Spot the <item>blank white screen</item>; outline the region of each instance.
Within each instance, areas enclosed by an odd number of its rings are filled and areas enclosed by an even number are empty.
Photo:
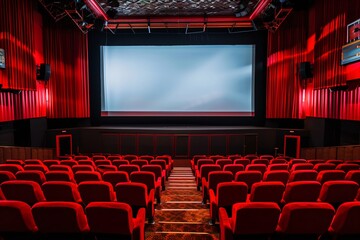
[[[183,45],[179,46],[102,46],[102,70],[103,74],[102,93],[102,112],[108,115],[136,115],[140,114],[151,115],[223,115],[241,115],[252,116],[254,112],[254,92],[253,88],[254,82],[254,45]]]

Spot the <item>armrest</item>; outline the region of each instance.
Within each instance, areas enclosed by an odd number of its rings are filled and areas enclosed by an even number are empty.
[[[147,207],[147,217],[153,217],[155,212],[154,203],[155,205],[155,190],[153,189],[152,188],[148,196]]]
[[[132,234],[134,239],[144,240],[145,238],[145,224],[146,212],[145,208],[140,208],[138,211],[136,218],[134,219],[133,220],[134,223],[133,234]]]
[[[233,240],[233,234],[230,222],[230,220],[224,208],[220,208],[219,211],[220,230],[220,240]]]
[[[210,215],[214,222],[216,221],[214,220],[216,220],[218,216],[217,215],[217,210],[218,206],[216,197],[214,192],[211,188],[209,191],[210,210]]]

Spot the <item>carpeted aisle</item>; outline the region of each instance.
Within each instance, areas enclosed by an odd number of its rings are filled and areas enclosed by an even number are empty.
[[[162,192],[162,204],[156,207],[155,220],[155,224],[153,225],[147,224],[145,228],[145,236],[147,240],[160,239],[169,239],[173,240],[182,239],[186,240],[201,239],[207,240],[218,239],[218,226],[213,226],[209,225],[210,217],[208,206],[201,204],[202,193],[196,190],[195,178],[192,173],[190,167],[175,167],[170,175],[166,185],[166,190]]]

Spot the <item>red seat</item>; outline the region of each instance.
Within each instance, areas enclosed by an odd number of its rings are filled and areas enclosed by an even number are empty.
[[[102,179],[101,174],[99,172],[93,171],[77,171],[74,176],[76,183],[78,183],[78,184],[84,181],[101,181]]]
[[[157,201],[157,205],[161,203],[161,182],[156,181],[156,178],[154,173],[152,172],[141,171],[139,172],[134,172],[130,174],[130,181],[133,182],[142,183],[146,185],[148,190],[148,192],[149,194],[152,189],[155,191],[155,197]]]
[[[162,188],[162,190],[165,190],[165,185],[166,173],[164,169],[163,171],[160,165],[145,165],[141,167],[141,171],[145,171],[152,172],[155,174],[155,177],[157,184],[160,184]]]
[[[60,165],[64,165],[72,167],[72,166],[77,165],[78,165],[78,162],[74,160],[62,160],[60,163]]]
[[[232,217],[230,219],[227,213],[224,208],[220,208],[219,212],[220,228],[220,239],[224,240],[233,239],[259,239],[268,239],[275,231],[278,221],[280,213],[280,209],[278,205],[274,203],[267,202],[259,203],[251,202],[253,203],[237,203],[233,205],[232,213]]]
[[[73,202],[82,203],[82,201],[76,185],[75,183],[62,181],[49,181],[51,182],[46,182],[42,185],[42,189],[44,194],[47,201],[60,201]]]
[[[132,209],[127,203],[114,202],[102,203],[98,202],[94,202],[87,205],[86,210],[88,221],[90,227],[90,231],[95,235],[96,239],[102,239],[102,237],[114,239],[130,239],[145,240],[145,218],[146,212],[145,208],[141,208],[137,213],[135,218],[133,215]]]
[[[74,156],[73,159],[76,161],[85,160],[89,160],[91,159],[87,156],[79,155],[78,156]]]
[[[250,165],[250,160],[248,159],[236,159],[235,161],[234,159],[234,164],[240,164],[244,166],[244,169],[249,163]]]
[[[246,183],[248,187],[248,191],[250,191],[253,184],[262,180],[262,175],[260,171],[245,171],[243,172],[238,172],[235,176],[235,177],[234,181],[239,182],[244,182]]]
[[[60,161],[58,160],[48,159],[50,160],[43,160],[43,164],[49,168],[50,166],[55,165],[59,165],[60,163]]]
[[[121,165],[129,165],[130,164],[128,160],[116,159],[117,160],[113,160],[112,163],[114,166],[118,166],[119,167]]]
[[[341,170],[324,170],[320,172],[319,172],[316,180],[320,182],[322,184],[328,181],[339,180],[344,180],[345,176],[345,172]]]
[[[220,207],[225,209],[231,217],[232,206],[236,203],[241,202],[245,202],[247,197],[248,187],[246,183],[242,182],[222,182],[217,185],[216,191],[212,189],[209,190],[210,206],[210,210],[211,220],[214,225],[218,216],[218,211]]]
[[[346,173],[351,170],[358,170],[360,169],[360,165],[353,163],[342,163],[344,164],[340,164],[336,166],[336,170],[342,170]]]
[[[219,165],[221,168],[222,169],[223,169],[225,165],[230,164],[232,164],[232,160],[230,159],[220,159],[216,160],[215,164]]]
[[[288,161],[286,159],[282,159],[278,158],[279,159],[274,159],[270,160],[269,164],[271,165],[274,164],[288,164]]]
[[[321,163],[325,163],[325,160],[317,159],[311,159],[306,161],[308,162],[306,163],[310,163],[314,165]]]
[[[118,160],[122,160],[122,156],[118,155],[111,155],[107,157],[107,159],[113,162],[113,161]]]
[[[219,183],[224,182],[232,182],[233,178],[233,174],[229,171],[213,171],[208,173],[208,180],[204,179],[206,178],[202,178],[202,185],[203,199],[202,201],[205,205],[209,197],[209,190],[211,189],[215,192],[216,192],[217,186]]]
[[[102,174],[108,171],[117,171],[118,169],[118,167],[113,165],[98,165],[96,170],[100,173]]]
[[[263,177],[263,181],[268,182],[268,181],[272,182],[273,181],[277,181],[281,182],[286,185],[288,181],[290,174],[287,170],[274,170],[272,171],[267,171],[265,172]]]
[[[53,165],[51,166],[50,166],[49,170],[52,171],[64,171],[68,172],[69,175],[73,176],[73,172],[71,167],[66,165]]]
[[[91,160],[87,159],[89,160],[80,160],[78,161],[78,165],[89,165],[95,168],[96,168],[96,167],[95,163]]]
[[[128,160],[130,162],[133,160],[137,160],[138,158],[138,156],[136,155],[131,154],[127,154],[123,156],[124,161],[125,160]]]
[[[267,169],[267,165],[263,164],[248,164],[245,169],[245,171],[260,171],[263,175],[264,173]]]
[[[261,154],[260,159],[266,159],[270,161],[271,160],[275,158],[271,155],[262,155]]]
[[[288,237],[285,239],[318,239],[320,235],[324,234],[327,230],[331,222],[335,212],[334,208],[330,204],[326,203],[316,203],[303,202],[301,203],[292,203],[286,204],[282,210],[276,231],[279,236],[284,237]]]
[[[199,170],[196,171],[196,178],[197,190],[200,191],[200,188],[202,184],[203,179],[204,177],[206,182],[208,179],[208,174],[213,171],[220,171],[221,169],[222,168],[218,165],[214,164],[204,164],[202,165],[201,165]],[[200,159],[199,161],[201,161]]]
[[[269,160],[267,159],[253,159],[251,162],[251,164],[265,164],[266,166],[269,165]]]
[[[50,171],[46,173],[45,172],[46,181],[62,181],[75,182],[73,175],[71,174],[67,171]]]
[[[232,172],[233,176],[233,178],[235,177],[236,173],[240,171],[244,171],[244,166],[240,164],[229,164],[225,165],[223,170],[225,171],[229,171]]]
[[[43,164],[27,164],[24,166],[24,170],[26,171],[29,170],[33,170],[40,171],[44,173],[48,172],[49,171],[48,167]]]
[[[0,171],[7,171],[13,173],[14,175],[19,171],[24,171],[23,167],[17,164],[0,164]]]
[[[346,202],[354,201],[356,197],[359,187],[359,186],[356,182],[344,180],[339,180],[335,181],[328,181],[323,184],[320,193],[318,200],[318,201],[325,202],[332,204],[335,208],[339,206],[341,203]]]
[[[272,164],[268,166],[267,171],[286,170],[287,172],[288,168],[288,164]]]
[[[315,171],[320,172],[326,170],[335,170],[336,166],[335,164],[327,163],[317,163],[319,164],[315,164],[313,170],[317,170]]]
[[[360,235],[360,202],[348,202],[340,205],[336,212],[328,231],[335,239],[359,239]]]
[[[131,176],[129,175],[133,172],[140,171],[140,167],[138,165],[134,165],[131,164],[127,165],[120,165],[118,168],[119,171],[123,171],[127,172],[129,176]]]
[[[348,172],[347,173],[345,177],[345,180],[355,181],[356,182],[360,185],[360,170],[351,170]]]
[[[171,156],[169,155],[160,155],[156,157],[155,160],[164,160],[166,161],[166,165],[169,166],[169,172],[171,172],[173,168],[174,162]]]
[[[228,155],[228,158],[232,160],[233,163],[236,159],[240,159],[243,157],[239,154],[231,154],[233,155]]]
[[[252,202],[273,202],[279,204],[280,204],[285,189],[285,185],[283,183],[279,182],[259,182],[253,184],[251,190],[251,192],[249,196],[249,201]]]
[[[290,171],[305,170],[312,170],[314,166],[313,164],[309,163],[296,163],[298,164],[293,164],[290,170]]]
[[[0,200],[6,200],[6,199],[0,187]]]
[[[33,181],[21,180],[10,180],[12,181],[3,182],[1,185],[1,189],[4,195],[7,200],[15,200],[24,202],[31,206],[36,203],[39,202],[46,201],[45,197],[41,188],[39,184]]]
[[[0,201],[0,235],[5,239],[32,239],[32,234],[36,233],[38,229],[33,218],[30,206],[24,202],[18,201],[6,200],[8,201]],[[18,238],[18,234],[31,234],[26,236],[28,237],[22,238]]]
[[[110,160],[104,159],[102,160],[95,160],[94,162],[96,166],[103,165],[112,165],[112,162]]]
[[[92,158],[93,161],[102,160],[109,160],[111,159],[107,159],[104,155],[93,155]]]
[[[130,182],[129,176],[127,172],[123,171],[108,171],[104,173],[102,177],[103,181],[104,181],[108,182],[112,184],[113,188],[115,188],[116,184],[122,182]]]
[[[251,162],[251,160],[259,158],[256,154],[248,154],[243,157],[245,159],[249,159]]]
[[[74,174],[79,171],[94,171],[94,167],[89,165],[74,165],[73,167],[72,165],[72,170]]]
[[[209,164],[214,164],[214,161],[211,159],[200,159],[197,161],[197,165],[195,167],[195,177],[197,174],[197,172],[199,172],[202,165]]]
[[[154,205],[154,196],[155,192],[153,189],[148,192],[147,186],[142,183],[130,182],[128,183],[118,183],[115,188],[116,196],[117,201],[129,204],[132,207],[133,213],[136,216],[138,213],[139,209],[144,208],[146,209],[146,215],[149,223],[154,223],[154,216],[155,212]]]
[[[331,159],[332,160],[327,160],[326,163],[329,163],[337,165],[336,166],[343,163],[345,161],[341,160]]]
[[[3,182],[11,180],[15,180],[16,178],[15,174],[9,171],[0,171],[0,185]]]
[[[73,234],[83,234],[89,232],[89,228],[87,223],[87,219],[82,206],[80,204],[72,202],[42,202],[36,204],[32,207],[32,211],[37,227],[38,225],[39,233],[43,234],[48,237],[48,236],[54,234],[56,237],[67,236],[63,238],[64,240]]]
[[[46,180],[45,174],[41,171],[35,170],[28,170],[24,171],[21,171],[16,173],[16,179],[21,180],[25,180],[34,181],[38,183],[39,185],[43,184]]]
[[[291,159],[288,164],[289,164],[289,169],[291,169],[292,165],[300,163],[306,163],[306,159],[297,159],[293,158],[295,159]]]
[[[218,159],[225,159],[225,156],[221,155],[212,155],[208,157],[210,158],[209,159],[213,160],[214,164]]]
[[[297,182],[292,182],[287,184],[285,189],[281,203],[283,204],[287,204],[293,202],[316,202],[319,196],[321,188],[321,184],[319,182],[315,181],[295,181]]]
[[[169,164],[168,166],[165,160],[158,159],[154,159],[156,160],[151,160],[149,164],[152,165],[160,165],[163,171],[164,170],[165,170],[166,178],[167,180],[167,178],[170,174],[170,170],[171,171]]]
[[[318,173],[314,170],[294,170],[296,171],[292,171],[290,174],[288,182],[303,181],[316,181]]]
[[[24,160],[25,165],[44,165],[42,161],[38,159],[28,159]]]
[[[146,160],[149,164],[150,162],[150,161],[155,159],[154,156],[146,155],[141,155],[141,157],[140,155],[138,159],[141,160]]]
[[[103,181],[87,181],[79,183],[78,188],[82,200],[85,205],[89,204],[91,202],[111,202],[116,200],[115,192],[111,183]]]
[[[25,162],[23,160],[17,159],[8,159],[4,162],[7,164],[16,164],[21,166],[25,165]]]
[[[191,170],[192,168],[193,173],[195,173],[195,166],[197,166],[197,163],[199,159],[206,159],[207,156],[205,155],[194,155],[192,159],[190,160],[191,166]]]

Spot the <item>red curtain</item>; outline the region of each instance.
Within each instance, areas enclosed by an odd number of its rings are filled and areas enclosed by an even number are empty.
[[[44,42],[45,62],[49,63],[51,67],[51,77],[48,83],[48,110],[47,114],[49,118],[84,118],[89,117],[90,113],[89,104],[89,92],[88,71],[88,54],[87,35],[85,35],[71,23],[68,25],[51,23],[45,26],[44,31]]]

